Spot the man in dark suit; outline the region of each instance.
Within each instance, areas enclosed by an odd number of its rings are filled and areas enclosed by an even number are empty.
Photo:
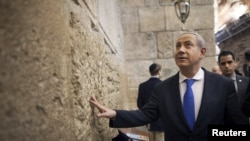
[[[149,72],[151,76],[148,80],[144,82],[139,85],[137,103],[137,105],[139,109],[143,109],[143,106],[147,104],[145,103],[148,103],[152,91],[155,85],[161,82],[160,78],[161,74],[161,65],[156,63],[152,63],[149,68]],[[148,129],[149,127],[149,130],[152,134],[153,141],[164,141],[164,129],[163,124],[160,118],[159,118],[155,121],[150,123]]]
[[[242,76],[238,74],[237,75],[235,71],[237,67],[237,61],[236,63],[235,55],[230,51],[221,51],[218,56],[218,62],[220,69],[222,72],[222,74],[228,78],[232,79],[234,83],[236,91],[239,101],[242,107],[243,101],[245,99],[247,91],[247,87],[249,82],[249,78],[247,77]]]
[[[240,108],[235,89],[234,84],[231,80],[220,75],[208,71],[201,67],[201,60],[205,57],[206,51],[203,38],[197,33],[190,32],[179,35],[175,47],[175,51],[174,55],[176,64],[179,68],[179,71],[173,76],[163,81],[155,86],[152,94],[148,103],[140,110],[126,111],[128,110],[114,110],[101,105],[93,95],[90,99],[90,103],[94,105],[101,112],[96,115],[100,118],[110,118],[110,127],[118,128],[139,126],[144,125],[153,121],[160,117],[163,122],[165,133],[165,141],[208,141],[208,125],[229,125],[248,124]],[[186,103],[186,95],[191,93],[193,93],[193,103],[194,108],[190,116],[186,116],[186,106],[183,106],[183,103]],[[186,82],[191,78],[194,82],[191,87],[186,87]],[[188,117],[192,117],[194,121],[193,126],[189,126]],[[186,93],[186,89],[190,91]]]

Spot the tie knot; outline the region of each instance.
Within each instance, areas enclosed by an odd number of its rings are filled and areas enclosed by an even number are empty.
[[[187,87],[191,87],[195,80],[193,79],[186,79],[185,81],[187,85]]]

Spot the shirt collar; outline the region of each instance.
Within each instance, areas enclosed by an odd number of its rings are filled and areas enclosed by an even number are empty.
[[[153,76],[149,77],[151,78],[159,78],[159,76],[157,75]]]
[[[236,81],[236,74],[234,72],[231,78],[232,80]]]
[[[196,73],[192,79],[196,80],[194,81],[201,80],[204,78],[204,71],[200,68],[197,73]],[[180,72],[179,75],[179,83],[182,83],[185,79],[189,79]]]

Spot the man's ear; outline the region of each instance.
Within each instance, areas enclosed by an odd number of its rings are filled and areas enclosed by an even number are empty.
[[[203,48],[200,50],[201,54],[201,58],[204,58],[206,54],[206,48]]]

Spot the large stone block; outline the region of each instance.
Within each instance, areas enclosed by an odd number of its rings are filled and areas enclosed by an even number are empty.
[[[213,3],[218,1],[212,0],[193,0],[195,1],[191,0],[191,4],[201,5],[211,5],[215,4]],[[191,5],[191,6],[192,6],[193,5]]]
[[[164,59],[159,59],[155,60],[155,62],[161,64],[162,66],[162,74],[161,78],[162,80],[166,79],[171,76],[175,74],[176,74],[179,69],[175,62],[174,58],[168,58]]]
[[[145,6],[150,6],[148,7],[154,6],[158,6],[159,4],[159,0],[145,0]]]
[[[164,12],[164,8],[160,7],[142,7],[144,8],[139,8],[139,26],[140,32],[145,32],[160,31],[165,30]]]
[[[196,6],[192,6],[190,10],[190,14],[186,21],[185,25],[184,25],[186,29],[201,30],[205,30],[203,29],[209,30],[213,30],[215,25],[214,15],[215,17],[214,9],[212,5],[204,5],[198,6],[194,5]]]
[[[122,6],[125,7],[141,7],[146,6],[144,4],[144,0],[122,0]]]
[[[167,6],[172,5],[173,7],[174,3],[173,0],[159,0],[160,5],[165,6]]]
[[[150,32],[148,33],[137,33],[125,34],[125,43],[124,47],[126,59],[130,60],[131,59],[152,59],[157,58],[157,50],[155,42],[156,42],[156,38],[154,33]]]
[[[173,33],[171,32],[158,32],[157,35],[157,39],[158,57],[159,59],[164,58],[169,58],[173,57],[174,47],[175,47],[173,43]]]
[[[0,135],[0,140],[7,141],[31,140],[44,141],[44,140],[53,141],[59,140],[63,141],[90,140],[101,141],[110,140],[114,133],[108,126],[107,121],[96,119],[96,111],[90,107],[88,99],[92,95],[96,96],[104,104],[113,107],[118,107],[123,94],[124,80],[124,62],[123,57],[119,51],[121,46],[122,31],[119,27],[121,24],[120,18],[116,17],[119,12],[116,11],[115,1],[108,1],[113,2],[106,13],[111,16],[102,15],[102,22],[99,21],[96,11],[97,6],[95,2],[86,1],[84,2],[78,0],[61,2],[51,1],[38,1],[28,0],[24,1],[20,0],[14,1],[3,0],[0,2],[1,8],[0,13],[2,16],[0,35],[0,62],[1,66],[0,73]],[[109,21],[104,21],[104,17],[113,19]]]
[[[137,59],[139,60],[134,59],[136,60],[130,60],[126,62],[126,67],[128,71],[127,72],[128,77],[141,77],[150,76],[149,71],[149,67],[153,62],[153,60],[145,60],[139,59],[141,60]]]
[[[127,109],[131,110],[135,110],[138,109],[137,104],[138,90],[138,88],[129,88],[127,97],[128,97],[127,105],[128,104],[129,105]]]
[[[176,31],[181,30],[182,26],[182,24],[180,20],[178,18],[175,12],[175,10],[174,6],[166,6],[165,9],[165,13],[166,17],[165,15],[166,19],[165,17],[166,29],[168,31]]]
[[[124,33],[138,33],[139,31],[139,27],[138,12],[138,8],[136,7],[125,7],[127,8],[123,8],[122,18],[122,22],[123,28]]]
[[[98,18],[97,20],[100,22],[102,30],[99,31],[106,35],[106,37],[105,39],[108,44],[111,44],[108,46],[112,47],[114,46],[114,50],[119,50],[119,47],[123,46],[121,44],[123,41],[123,35],[120,17],[120,7],[119,3],[115,2],[116,1],[111,0],[112,2],[103,1],[99,1],[98,6],[99,13]],[[102,31],[103,30],[105,31]]]

